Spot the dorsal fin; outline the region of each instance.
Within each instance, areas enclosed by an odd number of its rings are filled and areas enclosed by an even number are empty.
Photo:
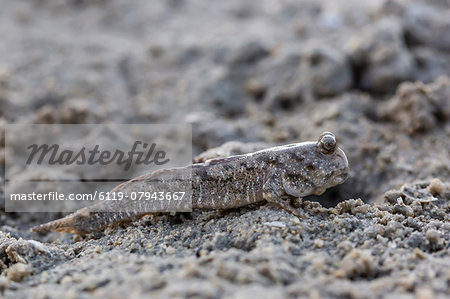
[[[225,163],[238,160],[239,158],[243,157],[243,155],[239,155],[237,156],[223,157],[206,160],[203,164],[205,166],[211,166]]]

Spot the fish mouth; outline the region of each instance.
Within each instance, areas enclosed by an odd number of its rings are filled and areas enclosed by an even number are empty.
[[[341,161],[341,167],[338,174],[335,177],[333,182],[336,186],[337,185],[344,183],[347,179],[349,174],[349,166],[347,158],[344,152],[340,149],[338,149],[337,154]]]
[[[334,185],[338,185],[343,183],[347,180],[348,176],[349,168],[347,167],[343,169],[340,174],[335,177],[334,182],[333,180]]]
[[[338,150],[336,154],[341,160],[342,164],[342,167],[345,169],[347,169],[347,173],[348,173],[349,163],[348,165],[348,160],[343,150],[339,149]]]
[[[328,189],[324,187],[317,187],[317,189],[316,187],[312,193],[314,195],[320,196],[321,195]]]

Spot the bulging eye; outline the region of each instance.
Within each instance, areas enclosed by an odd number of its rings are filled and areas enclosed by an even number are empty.
[[[336,139],[334,135],[332,133],[328,132],[325,132],[320,136],[319,141],[319,146],[322,152],[326,154],[330,154],[334,152],[336,148]]]

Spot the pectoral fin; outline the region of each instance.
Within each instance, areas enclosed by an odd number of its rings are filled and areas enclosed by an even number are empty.
[[[284,190],[286,193],[287,194],[294,197],[302,197],[302,195],[299,187],[293,179],[290,179],[284,172],[281,177],[282,181],[282,185]]]

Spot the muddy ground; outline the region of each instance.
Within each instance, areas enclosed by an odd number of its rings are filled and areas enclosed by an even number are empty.
[[[63,216],[59,214],[3,213],[4,195],[0,201],[0,295],[9,298],[171,297],[230,298],[330,297],[351,298],[449,298],[450,280],[450,3],[444,0],[424,1],[274,1],[190,1],[50,0],[14,1],[2,0],[0,14],[0,77],[1,125],[8,123],[146,123],[183,122],[194,124],[193,145],[195,156],[230,141],[239,142],[212,150],[217,155],[235,154],[270,145],[312,140],[327,130],[335,133],[349,160],[351,171],[348,181],[318,197],[305,198],[299,208],[304,216],[300,219],[269,204],[265,204],[224,212],[196,212],[189,214],[146,217],[132,224],[82,238],[68,234],[38,234],[29,232],[30,226]]]

